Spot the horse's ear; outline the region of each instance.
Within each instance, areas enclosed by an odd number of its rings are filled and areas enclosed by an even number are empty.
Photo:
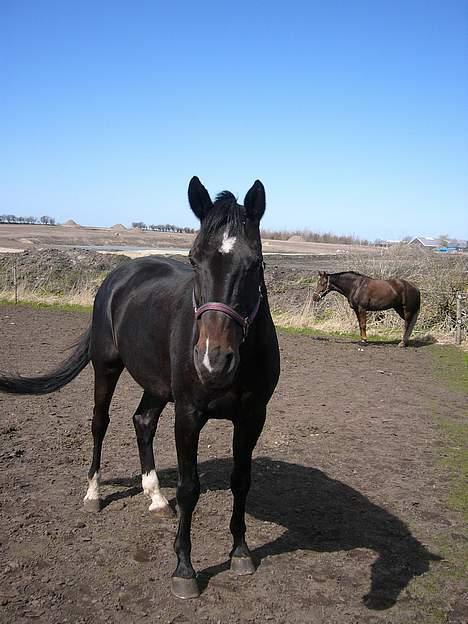
[[[258,180],[256,180],[245,196],[244,205],[248,218],[253,220],[259,222],[264,214],[266,202],[265,193],[265,189],[262,183]]]
[[[188,189],[188,196],[190,207],[199,220],[203,221],[207,214],[212,208],[213,204],[208,192],[196,175],[190,181]]]

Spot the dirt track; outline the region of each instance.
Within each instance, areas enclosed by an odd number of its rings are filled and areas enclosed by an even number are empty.
[[[228,488],[230,464],[230,424],[222,422],[209,422],[202,435],[199,461],[203,492],[194,518],[193,557],[204,590],[199,600],[183,603],[171,596],[169,580],[176,561],[171,549],[177,520],[152,518],[140,489],[138,455],[130,417],[141,393],[129,376],[123,376],[116,393],[103,458],[105,509],[98,515],[88,515],[80,508],[91,451],[90,418],[93,403],[90,367],[65,390],[47,397],[29,398],[0,395],[0,622],[105,622],[226,623],[263,622],[311,624],[467,622],[466,584],[459,576],[451,575],[451,560],[437,561],[441,542],[452,546],[465,540],[461,515],[447,510],[447,475],[438,460],[441,437],[434,420],[439,416],[462,417],[463,396],[446,389],[433,376],[431,347],[399,349],[394,345],[372,345],[361,351],[355,343],[287,335],[280,336],[283,374],[270,408],[267,424],[257,448],[247,522],[249,544],[261,563],[254,577],[233,578],[225,563],[230,547],[229,520],[231,497]],[[37,373],[61,360],[64,349],[89,322],[86,314],[6,306],[0,307],[0,369]],[[174,499],[176,476],[172,410],[168,409],[160,424],[157,441],[158,472],[167,497]]]

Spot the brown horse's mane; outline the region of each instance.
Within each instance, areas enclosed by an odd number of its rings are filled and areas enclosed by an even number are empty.
[[[355,271],[340,271],[342,272],[338,272],[329,274],[331,276],[338,276],[346,274],[352,274],[357,276],[366,277],[368,277],[359,272]]]

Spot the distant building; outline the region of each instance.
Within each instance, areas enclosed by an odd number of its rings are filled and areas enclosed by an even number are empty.
[[[418,236],[420,237],[415,237],[407,243],[414,246],[419,246],[428,249],[432,249],[436,251],[468,251],[468,243],[466,240],[452,239],[443,240],[438,238],[426,237]]]
[[[377,239],[374,244],[374,246],[381,247],[385,247],[385,248],[396,245],[403,243],[399,240],[389,240]]]

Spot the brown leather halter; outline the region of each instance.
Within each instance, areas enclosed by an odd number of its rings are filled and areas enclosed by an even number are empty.
[[[203,315],[202,314],[208,311],[214,311],[223,313],[240,325],[243,331],[243,339],[246,339],[248,331],[258,312],[263,297],[261,291],[261,287],[259,284],[259,296],[256,304],[253,310],[249,316],[243,317],[229,305],[219,302],[208,302],[197,308],[194,290],[192,293],[192,298],[194,311],[196,321]]]

